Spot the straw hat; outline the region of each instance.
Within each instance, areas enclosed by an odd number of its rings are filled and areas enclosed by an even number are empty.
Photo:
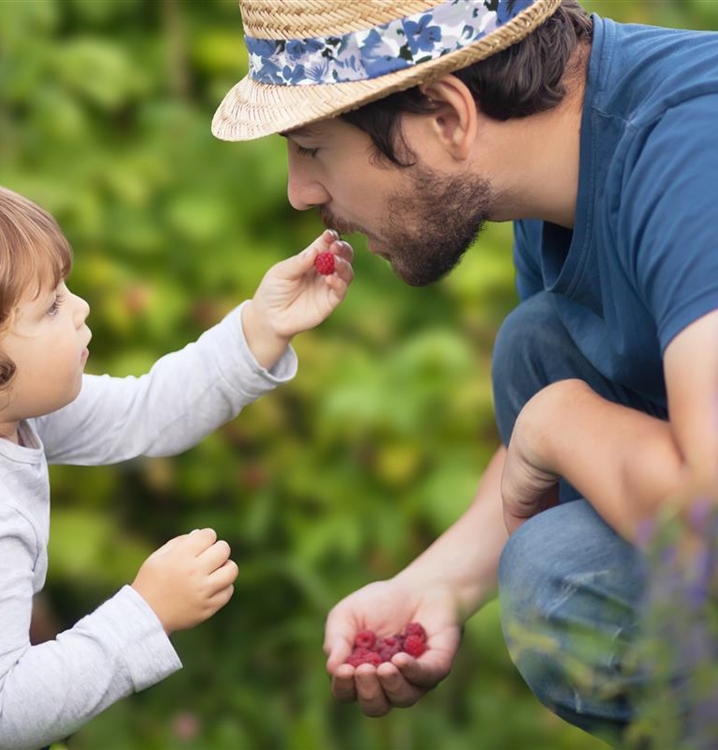
[[[229,91],[217,109],[212,122],[212,133],[219,139],[229,141],[249,140],[288,130],[337,115],[486,58],[521,40],[556,11],[562,0],[239,0],[249,59],[249,74]]]

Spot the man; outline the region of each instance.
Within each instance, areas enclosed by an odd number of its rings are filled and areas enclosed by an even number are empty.
[[[619,738],[631,723],[647,679],[644,666],[630,667],[645,577],[645,560],[634,542],[643,523],[655,517],[676,492],[715,479],[718,462],[718,254],[714,227],[718,200],[718,35],[619,24],[586,14],[574,0],[367,0],[363,2],[240,0],[250,64],[250,74],[228,93],[213,119],[213,134],[230,142],[280,133],[288,139],[288,198],[296,209],[317,208],[326,224],[342,232],[364,232],[371,251],[387,259],[399,277],[413,285],[431,284],[455,266],[485,221],[515,221],[514,259],[521,302],[501,327],[492,356],[496,417],[503,444],[488,465],[470,509],[427,550],[392,580],[373,583],[341,601],[328,616],[325,644],[334,695],[375,716],[413,704],[448,674],[459,644],[462,623],[499,590],[504,634],[516,665],[539,699],[569,722],[605,738]],[[378,666],[343,664],[359,628],[398,633],[409,620],[421,621],[429,633],[429,650],[417,660],[403,653]]]

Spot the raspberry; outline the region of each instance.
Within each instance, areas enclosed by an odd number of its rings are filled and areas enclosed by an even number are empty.
[[[326,251],[322,251],[315,259],[314,264],[317,271],[323,275],[328,275],[333,273],[335,269],[335,258],[332,252]]]
[[[415,635],[420,637],[424,643],[428,637],[424,628],[420,623],[416,622],[411,622],[405,627],[404,634],[406,636]]]
[[[354,649],[354,650],[346,660],[347,663],[355,667],[357,667],[363,664],[372,664],[377,667],[382,661],[380,656],[376,652],[369,649],[359,647]]]
[[[375,648],[382,661],[390,661],[393,656],[402,650],[402,643],[400,639],[392,636],[388,636],[379,640],[377,643]]]
[[[415,658],[421,656],[426,650],[425,640],[421,635],[415,634],[406,635],[404,642],[404,651]]]
[[[354,647],[362,647],[368,649],[373,649],[376,642],[376,635],[374,631],[370,629],[360,631],[355,637],[354,642]]]
[[[345,662],[357,667],[362,664],[370,664],[377,666],[384,662],[389,662],[395,654],[403,651],[416,658],[422,655],[427,649],[427,633],[421,624],[417,622],[409,622],[403,632],[381,638],[377,638],[376,632],[368,628],[358,632],[354,639],[354,647],[352,652]]]

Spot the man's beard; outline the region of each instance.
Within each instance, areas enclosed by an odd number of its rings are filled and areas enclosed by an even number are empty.
[[[389,260],[395,273],[404,281],[413,286],[424,286],[439,280],[458,265],[465,252],[475,241],[490,213],[494,201],[490,181],[475,177],[450,177],[421,165],[415,165],[412,169],[411,186],[388,196],[386,222],[377,233],[381,236],[382,252]],[[320,205],[320,216],[326,225],[340,232],[363,231],[361,228],[350,226]]]

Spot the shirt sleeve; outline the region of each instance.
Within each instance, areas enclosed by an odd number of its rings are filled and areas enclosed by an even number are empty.
[[[718,308],[718,239],[716,209],[718,202],[718,131],[716,125],[718,94],[700,96],[676,104],[652,124],[637,130],[626,159],[629,166],[618,212],[618,248],[624,255],[624,266],[655,323],[662,351],[679,332],[703,315]]]
[[[39,552],[39,542],[31,524],[20,512],[5,505],[0,510],[0,523],[4,531],[0,538],[0,568],[3,572],[3,583],[0,590],[0,746],[5,750],[31,750],[66,737],[119,699],[157,683],[181,667],[181,662],[154,612],[139,594],[127,586],[89,615],[51,641],[33,646],[28,639],[32,605],[32,571]]]
[[[296,375],[297,361],[293,348],[288,347],[270,371],[257,364],[242,331],[240,306],[220,323],[207,331],[195,342],[158,360],[148,373],[140,377],[113,378],[108,375],[99,376],[85,375],[80,395],[73,403],[54,413],[36,420],[38,433],[43,441],[48,463],[69,463],[83,465],[111,464],[139,456],[171,455],[187,450],[223,424],[237,416],[243,407]]]

